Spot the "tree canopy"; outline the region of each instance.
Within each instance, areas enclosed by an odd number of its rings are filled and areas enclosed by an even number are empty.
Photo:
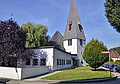
[[[114,48],[109,49],[112,51],[115,51],[119,53],[120,55],[120,47],[116,47]]]
[[[26,38],[26,32],[20,28],[16,22],[11,19],[4,21],[0,21],[0,65],[3,66],[16,66],[17,62],[17,60],[21,59],[25,59],[31,56],[32,56],[32,52],[29,52],[29,50],[25,48]]]
[[[43,46],[48,44],[49,36],[47,34],[48,30],[46,26],[40,24],[36,24],[28,22],[28,23],[22,25],[22,29],[26,31],[27,31],[27,38],[26,43],[26,47],[30,48],[33,47],[38,47]]]
[[[101,65],[108,61],[109,56],[106,54],[102,54],[102,51],[106,51],[107,49],[102,42],[100,42],[97,40],[92,39],[86,46],[84,51],[83,56],[84,59],[89,65],[90,66],[93,68],[95,68],[96,71],[96,68],[100,67]]]
[[[120,33],[120,0],[106,0],[104,7],[105,5],[105,16],[107,17],[108,21],[111,25],[111,27],[112,25],[115,30],[116,28],[116,31]]]

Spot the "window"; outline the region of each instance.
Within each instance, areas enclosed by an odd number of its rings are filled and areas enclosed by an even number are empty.
[[[63,64],[62,63],[61,61],[63,60],[59,59],[59,65]]]
[[[63,62],[64,66],[65,64],[65,59]]]
[[[33,59],[33,65],[38,65],[38,59]]]
[[[72,44],[72,39],[69,39],[68,42],[68,46],[71,46]]]
[[[67,65],[71,64],[71,60],[66,60],[66,65]]]
[[[26,59],[26,65],[30,65],[30,59]]]
[[[62,58],[62,65],[64,65],[64,60]]]
[[[81,25],[80,24],[79,22],[78,26],[80,31],[82,32],[82,28],[83,29]]]
[[[69,23],[69,30],[71,30],[72,22],[71,20]]]
[[[57,59],[57,65],[59,65],[59,59]]]
[[[80,39],[80,45],[82,45],[82,39]]]
[[[40,63],[41,62],[40,64],[42,65],[46,65],[46,59],[41,59]]]
[[[65,59],[57,59],[57,65],[65,65]]]
[[[81,61],[81,64],[83,64],[83,61]]]

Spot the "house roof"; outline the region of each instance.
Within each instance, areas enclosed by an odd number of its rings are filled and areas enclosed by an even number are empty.
[[[81,39],[86,40],[84,33],[84,31],[80,21],[79,15],[77,10],[76,5],[74,0],[72,0],[69,13],[68,16],[68,18],[65,31],[64,36],[64,40],[72,39],[77,38]],[[70,28],[71,25],[71,30]]]
[[[110,51],[110,58],[119,58],[120,55],[115,51]]]
[[[64,50],[63,43],[63,38],[62,34],[58,31],[57,30],[55,34],[54,34],[49,42],[50,46],[55,46],[53,47],[59,48],[63,50]]]

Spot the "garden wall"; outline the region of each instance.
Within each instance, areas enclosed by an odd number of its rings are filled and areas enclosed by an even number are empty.
[[[3,78],[17,79],[20,80],[25,78],[32,77],[47,73],[49,72],[49,68],[45,66],[41,66],[39,67],[31,67],[21,68],[7,67],[0,67],[0,77]]]

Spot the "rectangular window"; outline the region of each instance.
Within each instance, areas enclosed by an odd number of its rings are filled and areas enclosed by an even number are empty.
[[[71,20],[69,23],[69,30],[71,30],[72,22]]]
[[[46,64],[46,59],[41,59],[40,63],[41,62],[40,64],[45,66]]]
[[[72,44],[72,39],[69,39],[68,42],[68,46],[71,46]]]
[[[33,59],[33,65],[38,65],[38,59]]]
[[[67,65],[71,64],[71,60],[66,60],[66,65]]]
[[[57,59],[57,65],[59,65],[59,59]]]
[[[62,65],[64,65],[64,60],[62,58]]]
[[[82,39],[80,39],[80,45],[82,45]]]
[[[65,64],[65,59],[64,61],[64,66]]]
[[[61,63],[61,59],[59,59],[59,65],[63,64]]]
[[[30,59],[26,59],[26,65],[30,65]]]

